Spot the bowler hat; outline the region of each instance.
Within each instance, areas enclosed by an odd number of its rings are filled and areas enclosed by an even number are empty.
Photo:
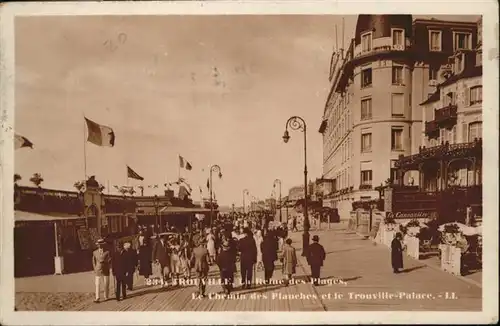
[[[96,244],[98,245],[102,245],[106,243],[104,239],[101,238],[97,240]]]
[[[318,235],[314,235],[312,238],[313,241],[319,241],[319,236]]]

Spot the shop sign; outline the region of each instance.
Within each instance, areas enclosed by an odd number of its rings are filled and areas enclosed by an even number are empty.
[[[431,216],[431,212],[427,211],[413,211],[411,212],[387,212],[387,216],[388,218],[399,219],[411,219],[426,218],[430,218]]]

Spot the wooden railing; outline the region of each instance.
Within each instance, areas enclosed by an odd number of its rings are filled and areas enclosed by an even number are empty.
[[[435,110],[435,118],[434,120],[439,123],[440,122],[450,119],[455,119],[457,116],[457,105],[450,104],[448,106],[438,109]]]

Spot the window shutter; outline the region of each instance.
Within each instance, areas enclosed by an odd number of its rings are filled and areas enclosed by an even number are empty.
[[[465,88],[464,99],[464,106],[466,107],[470,106],[470,88],[468,87]]]
[[[464,143],[468,142],[467,135],[467,125],[468,124],[464,123],[462,125],[462,143]]]

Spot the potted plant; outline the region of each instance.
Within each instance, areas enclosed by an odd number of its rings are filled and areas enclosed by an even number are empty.
[[[417,237],[420,232],[420,230],[421,226],[419,221],[415,219],[410,221],[406,224],[406,233],[408,236]]]

